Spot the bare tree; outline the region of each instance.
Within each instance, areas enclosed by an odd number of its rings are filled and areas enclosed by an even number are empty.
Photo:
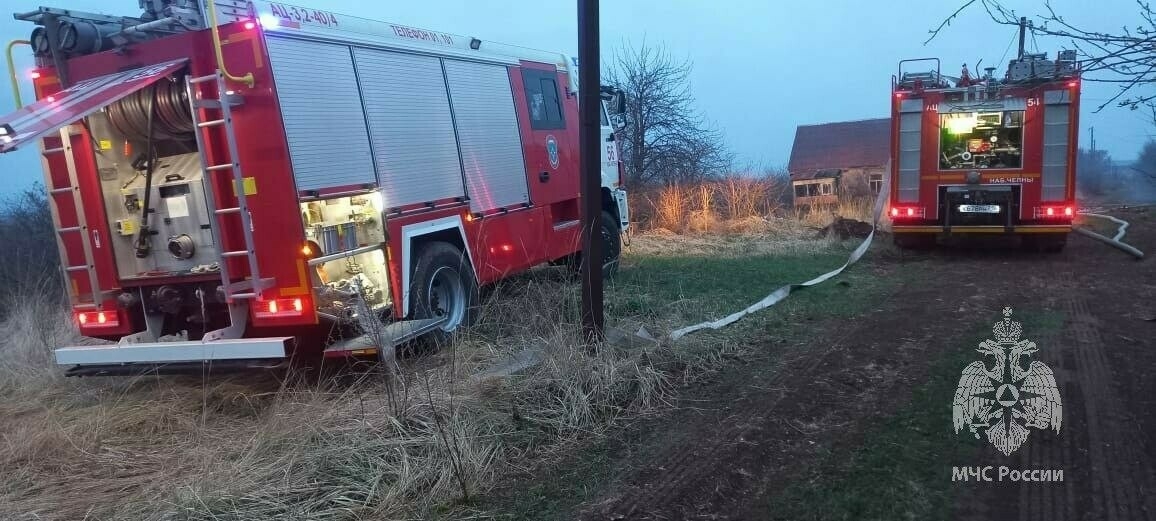
[[[0,198],[0,242],[5,245],[5,262],[0,265],[0,288],[5,288],[0,297],[15,295],[44,294],[51,298],[63,297],[63,288],[60,276],[58,251],[56,247],[52,216],[45,190],[38,182],[34,187]],[[0,318],[7,312],[0,301]]]
[[[1135,164],[1132,168],[1133,171],[1138,173],[1152,182],[1156,184],[1156,141],[1149,139],[1142,148]]]
[[[730,167],[731,157],[726,150],[721,132],[709,126],[696,111],[688,80],[693,65],[688,61],[678,61],[662,46],[652,46],[644,42],[638,47],[624,45],[611,61],[609,69],[604,75],[606,82],[623,90],[627,96],[626,128],[622,129],[620,145],[628,173],[628,183],[634,186],[647,184],[694,181],[715,176]]]
[[[1126,174],[1136,182],[1130,183],[1128,192],[1131,200],[1135,202],[1156,200],[1156,140],[1149,139],[1142,148],[1135,162],[1130,166],[1126,167]]]
[[[1101,196],[1113,191],[1118,188],[1118,180],[1114,178],[1111,156],[1104,150],[1092,150],[1080,148],[1076,162],[1077,172],[1077,187],[1084,195],[1093,196]]]
[[[1138,24],[1134,26],[1125,25],[1111,33],[1087,30],[1056,12],[1048,1],[1044,3],[1045,13],[1029,16],[1031,35],[1051,36],[1069,40],[1078,53],[1085,81],[1115,84],[1119,87],[1115,95],[1097,107],[1096,112],[1112,104],[1136,110],[1143,108],[1151,109],[1156,124],[1156,94],[1138,93],[1137,88],[1149,85],[1156,80],[1156,16],[1146,0],[1137,0]],[[1013,10],[1005,7],[1000,0],[967,0],[936,28],[930,31],[929,42],[963,11],[978,4],[986,11],[993,21],[1005,25],[1020,25],[1020,16]]]

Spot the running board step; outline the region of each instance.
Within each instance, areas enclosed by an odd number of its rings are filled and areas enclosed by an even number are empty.
[[[385,326],[380,335],[363,335],[353,338],[339,341],[325,349],[326,355],[331,356],[345,354],[349,354],[353,351],[379,348],[378,341],[391,345],[398,345],[415,339],[438,328],[447,321],[449,317],[440,317],[432,319],[413,320],[394,322]]]

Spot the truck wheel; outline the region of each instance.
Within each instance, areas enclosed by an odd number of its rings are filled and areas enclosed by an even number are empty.
[[[410,287],[413,319],[424,319],[448,317],[447,322],[440,328],[429,334],[428,338],[438,344],[446,342],[459,327],[471,325],[476,317],[475,308],[478,298],[478,289],[476,279],[467,257],[456,246],[443,242],[434,242],[419,247]]]
[[[603,279],[612,279],[617,275],[621,251],[621,228],[617,220],[610,212],[603,211],[600,218],[600,237],[602,242],[603,258]],[[581,272],[582,252],[578,252],[566,259],[566,261],[573,276],[578,277]]]
[[[603,259],[603,272],[604,278],[614,278],[617,274],[620,260],[621,248],[621,227],[617,219],[610,212],[603,211],[601,215],[600,224],[600,236],[602,240]]]

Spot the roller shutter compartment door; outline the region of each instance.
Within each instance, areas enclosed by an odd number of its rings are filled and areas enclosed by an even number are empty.
[[[459,142],[459,148],[465,173],[466,186],[473,211],[484,211],[499,208],[513,208],[528,203],[528,190],[523,152],[509,76],[506,66],[447,60],[443,60]]]
[[[465,195],[462,172],[446,85],[440,59],[433,57],[355,48],[354,53],[378,176],[383,187],[387,207],[393,208]]]
[[[298,190],[304,190],[375,183],[376,179],[366,122],[350,49],[346,46],[271,36],[267,36],[267,46],[284,124],[286,137]]]

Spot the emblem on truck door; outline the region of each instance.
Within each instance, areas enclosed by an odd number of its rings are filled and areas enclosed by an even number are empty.
[[[559,155],[558,146],[556,139],[553,135],[548,135],[546,142],[546,147],[548,158],[552,168],[557,169],[559,165]]]

